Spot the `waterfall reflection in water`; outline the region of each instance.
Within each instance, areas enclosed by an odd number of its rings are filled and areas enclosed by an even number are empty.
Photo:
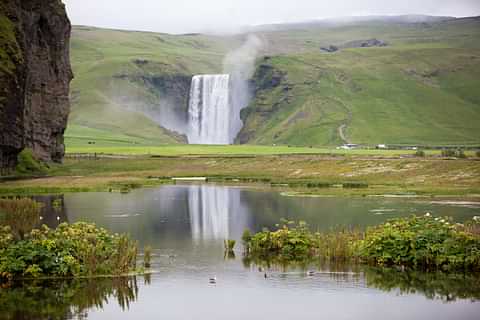
[[[248,212],[241,202],[240,191],[239,189],[202,185],[191,185],[188,190],[188,206],[192,236],[193,240],[226,240],[233,234],[237,237],[248,225]]]

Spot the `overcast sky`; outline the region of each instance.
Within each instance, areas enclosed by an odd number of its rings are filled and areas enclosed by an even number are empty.
[[[480,15],[480,0],[64,0],[71,20],[73,24],[124,29],[175,33],[198,32],[229,32],[237,30],[241,26],[286,22],[292,22],[331,17],[369,15],[424,14],[433,15],[464,16]]]

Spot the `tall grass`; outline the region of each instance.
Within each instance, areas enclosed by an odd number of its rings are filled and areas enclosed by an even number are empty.
[[[24,239],[25,234],[29,233],[40,221],[40,213],[43,205],[28,198],[24,198],[20,199],[0,199],[0,221],[3,225],[9,225],[14,235],[17,239]]]

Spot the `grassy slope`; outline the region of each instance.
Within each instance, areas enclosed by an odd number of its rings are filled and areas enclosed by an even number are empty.
[[[302,46],[303,53],[287,53],[272,58],[268,63],[287,74],[286,84],[292,89],[287,94],[279,88],[261,93],[251,107],[253,111],[259,109],[258,113],[252,112],[246,122],[246,129],[257,132],[251,142],[263,144],[280,143],[299,145],[330,145],[342,143],[337,130],[343,123],[347,139],[356,143],[435,144],[464,144],[480,142],[478,127],[480,120],[480,53],[480,21],[467,20],[435,24],[428,27],[417,25],[413,27],[382,25],[329,30],[284,32],[267,34],[266,38],[277,39],[270,43],[273,50],[281,50],[280,42],[293,43],[284,47],[288,50],[295,46]],[[366,39],[374,37],[387,41],[392,45],[384,48],[347,49],[333,54],[320,54],[316,48],[330,44],[340,44],[355,39]],[[266,124],[255,118],[261,116],[265,109],[271,113]],[[267,109],[282,100],[274,111]]]
[[[221,66],[218,62],[225,53],[227,41],[220,38],[197,35],[183,36],[174,36],[162,34],[109,30],[86,27],[73,27],[71,51],[75,78],[72,84],[72,111],[66,137],[67,146],[83,144],[93,139],[103,145],[114,143],[128,144],[133,142],[141,144],[155,145],[177,142],[167,132],[141,113],[128,111],[118,96],[130,96],[144,103],[155,103],[151,93],[146,88],[114,76],[123,75],[142,75],[146,73],[134,63],[135,59],[149,59],[148,71],[150,75],[207,73],[220,71]]]
[[[246,122],[246,129],[255,132],[249,144],[334,145],[342,142],[338,130],[340,126],[345,125],[345,135],[352,143],[459,144],[479,143],[480,97],[480,22],[476,20],[458,20],[454,22],[403,25],[374,22],[336,27],[307,26],[301,29],[272,32],[258,32],[259,36],[268,44],[265,53],[273,56],[269,63],[288,74],[286,82],[291,88],[287,97],[282,89],[262,92],[252,104],[250,116]],[[78,147],[86,147],[88,141],[94,139],[99,147],[117,146],[170,144],[177,142],[167,132],[143,115],[125,110],[119,95],[130,96],[144,103],[155,103],[156,98],[143,86],[113,77],[121,74],[140,75],[146,71],[133,63],[137,58],[152,60],[147,69],[150,74],[187,74],[221,72],[221,59],[230,47],[238,46],[238,39],[193,35],[181,36],[75,27],[72,39],[72,60],[76,78],[72,85],[73,109],[66,137],[68,151]],[[384,48],[349,49],[333,54],[320,53],[319,47],[361,39],[375,38],[390,42],[391,46]],[[268,112],[268,120],[259,116]],[[272,113],[272,106],[280,102],[277,107]]]

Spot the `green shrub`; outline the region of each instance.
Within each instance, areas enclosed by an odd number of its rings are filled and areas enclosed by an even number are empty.
[[[415,152],[415,156],[418,157],[425,157],[426,155],[424,150],[418,150]]]
[[[442,269],[446,270],[461,269],[467,269],[480,270],[480,237],[466,231],[464,226],[453,225],[447,218],[433,218],[429,216],[419,217],[414,217],[392,220],[379,226],[368,229],[364,239],[356,243],[360,256],[365,262],[376,265],[398,265],[408,267],[426,269]]]
[[[6,242],[8,244],[0,247],[0,278],[12,279],[26,277],[34,278],[47,276],[64,277],[86,276],[112,274],[124,274],[135,269],[136,265],[137,245],[125,235],[109,234],[105,229],[97,228],[94,224],[82,223],[69,224],[63,223],[53,230],[45,226],[40,230],[33,230],[25,239],[16,242],[10,241],[9,230],[4,228],[0,237],[0,243]]]
[[[475,154],[477,155],[475,156],[480,158],[480,150],[479,150],[478,151],[477,150]]]
[[[40,221],[40,215],[42,204],[27,198],[21,199],[0,199],[0,222],[4,225],[9,226],[15,238],[19,239],[23,239],[25,234],[29,233]]]
[[[368,188],[368,183],[362,182],[347,182],[342,184],[343,188],[351,189],[362,188]]]
[[[45,175],[47,172],[47,167],[40,161],[36,160],[31,149],[24,149],[18,156],[18,163],[16,169],[16,173],[20,175]]]
[[[447,149],[443,149],[441,152],[441,156],[444,157],[455,157],[456,155],[456,154],[455,150]]]
[[[251,254],[266,257],[273,255],[278,256],[282,259],[291,260],[301,260],[312,256],[316,247],[314,236],[308,229],[306,223],[301,221],[298,225],[291,221],[284,221],[284,226],[276,231],[265,230],[252,236],[248,245]]]

